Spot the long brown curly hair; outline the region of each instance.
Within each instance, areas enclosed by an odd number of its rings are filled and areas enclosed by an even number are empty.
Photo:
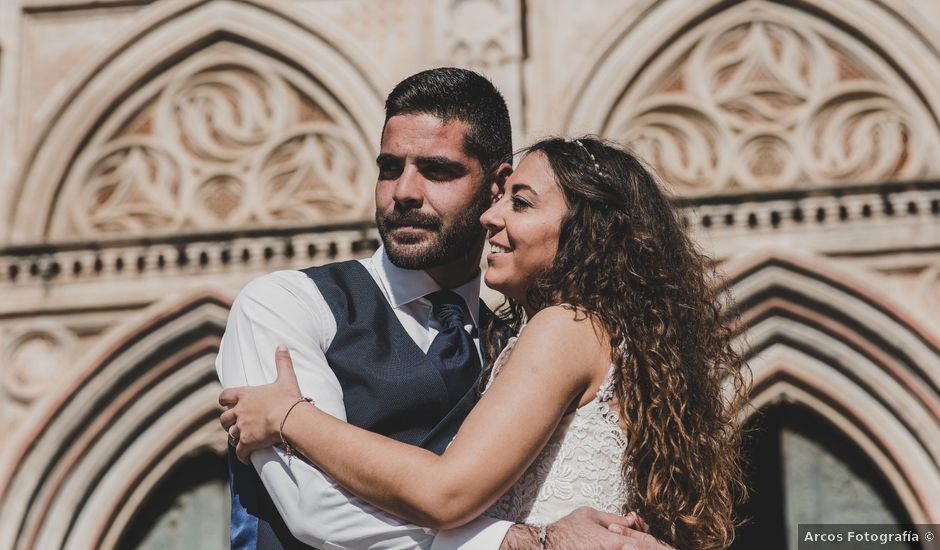
[[[570,208],[562,221],[558,249],[552,265],[535,279],[526,297],[535,311],[553,304],[569,304],[589,313],[609,336],[616,373],[616,394],[628,441],[621,472],[631,492],[623,513],[636,509],[647,522],[653,535],[683,550],[724,549],[732,543],[736,521],[733,509],[746,497],[741,460],[741,428],[735,416],[745,402],[748,384],[742,359],[732,346],[732,324],[722,313],[722,293],[716,285],[711,261],[694,246],[652,174],[636,156],[609,142],[590,136],[575,141],[549,137],[525,149],[523,154],[544,153]],[[525,317],[521,305],[510,300],[500,310],[500,317],[517,332]],[[493,358],[506,335],[490,330],[488,345]]]

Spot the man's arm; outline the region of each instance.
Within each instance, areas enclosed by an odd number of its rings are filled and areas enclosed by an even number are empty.
[[[251,282],[241,292],[232,307],[216,364],[218,375],[224,387],[265,384],[275,381],[274,349],[281,343],[290,349],[302,393],[315,399],[318,407],[336,417],[345,420],[341,386],[326,361],[325,353],[335,332],[335,321],[328,306],[313,283],[303,273],[286,271],[271,274]],[[442,533],[435,539],[434,532],[403,521],[383,512],[348,493],[322,472],[301,460],[288,461],[285,453],[278,448],[269,448],[252,453],[251,460],[272,500],[293,535],[307,544],[324,548],[358,548],[393,549],[432,548],[436,550],[456,550],[460,548],[498,549],[510,523],[483,518],[465,526],[461,533]]]

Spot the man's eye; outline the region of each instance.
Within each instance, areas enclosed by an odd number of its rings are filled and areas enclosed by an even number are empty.
[[[379,165],[379,173],[378,178],[381,180],[386,180],[395,179],[399,177],[402,170],[400,166],[396,165]]]
[[[452,171],[446,169],[434,168],[425,168],[421,170],[421,174],[427,179],[431,181],[436,181],[440,182],[453,180],[455,177]]]

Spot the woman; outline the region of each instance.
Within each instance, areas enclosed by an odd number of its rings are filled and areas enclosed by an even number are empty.
[[[221,415],[222,425],[240,438],[238,456],[245,461],[252,450],[285,441],[359,497],[414,523],[436,528],[457,527],[482,513],[522,523],[545,525],[582,505],[619,513],[637,510],[654,535],[682,550],[726,548],[733,538],[733,508],[744,492],[738,456],[740,434],[733,417],[745,394],[739,358],[731,346],[732,333],[721,317],[718,296],[708,280],[708,260],[695,249],[652,176],[635,156],[594,138],[569,140],[550,138],[531,146],[492,207],[480,219],[489,232],[491,249],[484,281],[507,297],[504,317],[518,332],[483,376],[488,388],[442,456],[346,424],[298,400],[299,393],[286,349],[278,350],[279,381],[264,387],[226,389],[219,401],[233,407]]]

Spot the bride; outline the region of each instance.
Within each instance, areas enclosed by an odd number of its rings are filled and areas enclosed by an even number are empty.
[[[532,145],[481,222],[490,233],[485,284],[507,296],[503,317],[519,334],[503,343],[497,333],[487,335],[488,347],[504,349],[483,374],[486,391],[442,456],[338,421],[301,398],[286,347],[276,351],[279,376],[273,385],[225,389],[219,403],[231,407],[220,416],[223,427],[240,440],[236,452],[243,462],[256,449],[280,443],[314,463],[357,496],[413,523],[437,529],[457,527],[482,514],[540,527],[541,544],[552,535],[543,527],[581,506],[622,514],[635,509],[656,538],[683,550],[728,548],[734,533],[733,507],[744,495],[739,453],[740,433],[734,419],[745,390],[740,358],[731,347],[731,330],[720,312],[719,295],[709,282],[708,259],[696,250],[651,174],[634,155],[601,140],[587,137],[576,140],[549,138]]]

